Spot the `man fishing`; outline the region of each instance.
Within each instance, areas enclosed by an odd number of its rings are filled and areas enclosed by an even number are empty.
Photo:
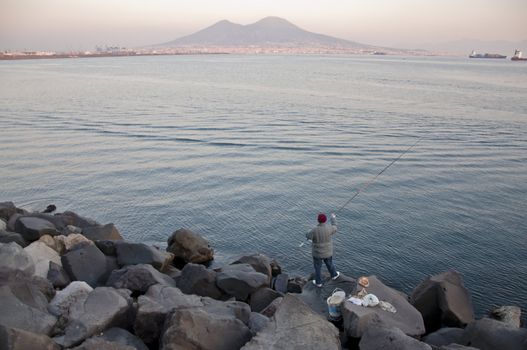
[[[332,235],[336,233],[337,229],[336,222],[336,216],[333,212],[331,215],[331,225],[327,224],[327,218],[325,214],[321,213],[317,217],[318,225],[306,234],[307,239],[312,240],[312,253],[315,271],[315,278],[312,283],[318,287],[322,287],[321,270],[322,262],[324,262],[333,280],[336,280],[340,274],[336,269],[332,261],[333,251]]]

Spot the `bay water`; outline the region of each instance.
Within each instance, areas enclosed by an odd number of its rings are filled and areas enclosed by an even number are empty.
[[[0,201],[10,200],[29,210],[41,210],[53,202],[59,211],[72,210],[103,223],[114,222],[127,240],[165,247],[170,233],[183,226],[204,235],[216,250],[216,265],[227,263],[242,253],[260,252],[276,259],[289,274],[306,276],[313,270],[309,245],[301,246],[306,232],[316,224],[317,213],[336,211],[366,183],[415,142],[420,141],[339,212],[334,259],[338,270],[352,277],[375,274],[385,283],[406,293],[427,277],[452,268],[463,274],[479,318],[496,305],[517,305],[527,310],[527,64],[505,60],[471,60],[467,58],[368,56],[192,55],[38,60],[0,62]]]

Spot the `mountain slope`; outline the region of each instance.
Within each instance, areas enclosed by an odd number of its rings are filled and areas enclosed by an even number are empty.
[[[304,30],[284,19],[276,17],[267,17],[257,22],[247,25],[236,24],[226,20],[223,20],[193,34],[163,44],[155,45],[161,47],[180,47],[203,46],[278,46],[291,47],[312,46],[333,47],[356,48],[371,48],[371,46],[325,35],[314,33]]]

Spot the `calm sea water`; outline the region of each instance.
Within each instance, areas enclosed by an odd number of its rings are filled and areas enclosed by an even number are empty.
[[[338,214],[339,232],[335,240],[335,261],[339,270],[352,277],[375,274],[392,287],[407,292],[428,276],[453,268],[463,274],[480,317],[494,305],[519,305],[527,312],[527,64],[502,60],[344,56],[257,56],[207,55],[187,56],[15,61],[0,62],[0,198],[30,209],[41,209],[53,202],[61,211],[73,210],[104,223],[114,222],[128,240],[164,246],[171,232],[183,226],[205,235],[217,251],[217,263],[225,263],[240,253],[261,252],[277,259],[290,274],[305,275],[312,271],[309,247],[298,247],[320,211],[328,212],[342,206],[362,185],[421,137],[421,141]]]

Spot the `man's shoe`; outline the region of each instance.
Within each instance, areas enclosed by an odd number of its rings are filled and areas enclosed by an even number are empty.
[[[312,280],[312,282],[315,286],[320,288],[321,286],[322,288],[322,284],[317,284],[315,280]]]
[[[332,277],[332,280],[336,280],[338,277],[339,279],[340,273],[338,270],[336,276]]]

